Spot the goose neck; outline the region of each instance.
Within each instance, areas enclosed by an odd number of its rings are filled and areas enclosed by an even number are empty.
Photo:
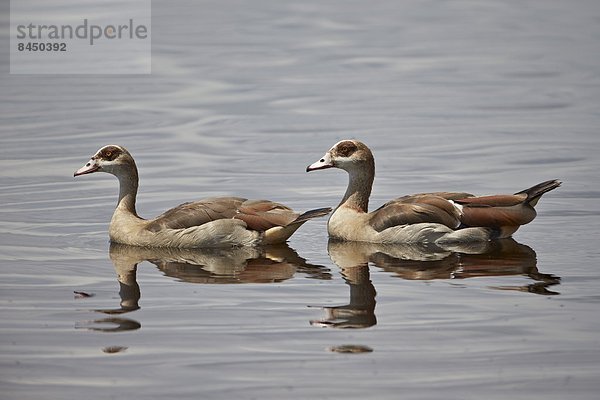
[[[137,216],[136,209],[136,199],[138,188],[138,176],[137,171],[135,168],[131,173],[125,176],[119,176],[119,197],[117,205],[116,211],[129,213]]]
[[[354,171],[349,171],[349,183],[345,194],[339,206],[338,207],[342,206],[351,208],[363,212],[368,212],[368,205],[374,178],[374,168],[369,168],[368,170]]]

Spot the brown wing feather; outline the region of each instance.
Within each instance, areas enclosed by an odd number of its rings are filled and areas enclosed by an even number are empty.
[[[278,226],[285,226],[297,219],[299,215],[290,208],[282,204],[266,200],[247,200],[239,208],[234,218],[244,220],[249,228],[254,230],[263,231]]]
[[[379,232],[391,227],[409,224],[424,223],[437,223],[445,225],[451,228],[456,228],[460,223],[458,212],[450,202],[439,196],[427,194],[417,194],[419,195],[406,196],[393,200],[385,204],[377,210],[374,211],[370,220],[370,225]]]
[[[463,205],[463,213],[461,217],[461,221],[463,225],[473,227],[477,226],[492,227],[519,226],[527,223],[534,219],[536,215],[534,208],[524,202],[528,196],[525,194],[516,194],[514,195],[501,195],[483,196],[457,200],[456,203]]]
[[[557,180],[549,180],[536,185],[528,189],[516,193],[512,195],[497,195],[465,198],[455,201],[463,206],[463,214],[461,218],[463,225],[470,226],[501,227],[511,227],[515,228],[521,225],[529,223],[535,218],[536,214],[534,207],[539,199],[543,194],[560,186],[561,182]]]
[[[154,232],[164,229],[179,229],[197,226],[220,219],[226,219],[233,218],[236,214],[238,209],[246,199],[234,197],[221,197],[219,198],[209,198],[194,202],[185,203],[169,210],[157,217],[148,224],[147,229]]]
[[[277,226],[286,226],[293,222],[298,221],[300,215],[285,205],[267,200],[251,200],[235,197],[220,197],[216,198],[209,198],[194,202],[185,203],[167,211],[148,223],[147,229],[154,232],[164,229],[179,229],[197,226],[220,219],[228,219],[235,218],[245,221],[249,229],[262,232]],[[303,222],[311,218],[326,215],[331,209],[318,209],[305,213],[299,222]]]
[[[457,199],[456,202],[462,205],[474,206],[483,207],[504,207],[513,206],[521,203],[528,198],[526,194],[517,194],[515,195],[500,195],[484,196],[474,197],[462,199]]]
[[[475,196],[469,193],[457,192],[446,192],[424,193],[400,197],[385,204],[379,209],[373,212],[370,223],[378,232],[393,226],[425,222],[440,223],[452,228],[457,228],[459,224],[463,227],[486,227],[506,229],[512,233],[521,225],[531,222],[536,217],[536,212],[533,207],[541,195],[560,186],[561,182],[556,180],[552,180],[541,183],[523,191],[510,195]],[[462,212],[460,215],[448,199],[462,206]]]
[[[463,192],[432,192],[430,193],[422,193],[409,195],[401,197],[397,200],[408,198],[416,197],[429,196],[434,196],[443,198],[443,199],[456,201],[456,200],[474,197],[474,195],[469,193]]]
[[[294,212],[291,208],[279,203],[268,200],[245,200],[241,206],[241,208],[247,209],[251,212],[263,212],[276,211],[274,212],[283,211],[281,212],[290,211]]]
[[[521,203],[514,206],[500,207],[495,207],[489,206],[485,207],[479,206],[465,206],[463,209],[463,214],[461,218],[462,223],[466,226],[477,227],[477,226],[490,227],[518,226],[526,224],[532,221],[536,217],[536,212],[534,208],[526,204]]]

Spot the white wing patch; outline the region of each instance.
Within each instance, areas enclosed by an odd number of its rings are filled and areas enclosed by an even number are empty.
[[[463,206],[451,200],[447,200],[451,203],[461,216],[463,215]]]

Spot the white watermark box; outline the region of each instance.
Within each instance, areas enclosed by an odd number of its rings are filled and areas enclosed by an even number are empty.
[[[151,74],[151,0],[10,0],[10,74]]]

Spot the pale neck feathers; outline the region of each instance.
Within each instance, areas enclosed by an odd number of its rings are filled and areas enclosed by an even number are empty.
[[[375,165],[373,157],[369,154],[365,154],[363,158],[351,165],[347,170],[349,177],[349,183],[345,194],[341,202],[338,207],[347,207],[364,213],[368,212],[368,205],[374,179],[375,175]]]
[[[132,159],[131,162],[121,164],[119,171],[116,175],[119,181],[119,197],[115,213],[119,212],[123,212],[131,214],[137,217],[136,208],[136,198],[138,189],[139,181],[137,168]]]

